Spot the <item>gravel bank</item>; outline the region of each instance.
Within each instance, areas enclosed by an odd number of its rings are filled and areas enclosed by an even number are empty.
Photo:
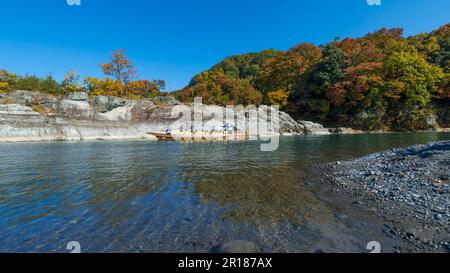
[[[326,176],[334,191],[346,195],[350,195],[355,205],[382,217],[385,221],[385,231],[389,236],[400,237],[409,242],[416,251],[437,252],[450,252],[450,141],[443,141],[377,153],[352,161],[331,163],[322,167]]]

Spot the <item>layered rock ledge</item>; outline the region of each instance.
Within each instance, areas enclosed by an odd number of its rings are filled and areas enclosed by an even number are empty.
[[[182,117],[171,117],[173,108],[181,104],[172,97],[167,96],[143,100],[127,100],[122,98],[98,96],[91,99],[84,93],[75,93],[62,97],[58,97],[30,91],[17,90],[6,94],[0,94],[0,142],[31,141],[70,141],[93,140],[156,139],[145,133],[151,131],[163,131],[167,129],[175,130],[190,127]],[[317,124],[306,122],[298,122],[291,118],[287,113],[280,112],[281,134],[302,135],[329,134],[328,130]],[[220,130],[223,126],[223,120],[216,115],[212,114],[204,116],[204,130]],[[205,113],[213,113],[217,110],[217,106],[205,106]]]

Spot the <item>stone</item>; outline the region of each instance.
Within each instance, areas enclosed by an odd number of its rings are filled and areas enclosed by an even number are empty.
[[[338,220],[344,220],[348,218],[348,216],[344,214],[340,213],[336,213],[335,216]]]
[[[83,120],[91,120],[93,119],[95,114],[93,110],[90,106],[88,102],[84,101],[67,100],[63,100],[59,102],[58,110],[59,112],[65,115],[70,119]]]
[[[98,115],[109,121],[124,122],[124,121],[128,122],[132,120],[132,113],[133,115],[132,109],[134,108],[135,102],[128,102],[130,103],[122,107],[116,107],[110,111],[103,113],[101,113]]]
[[[88,97],[87,93],[83,92],[73,92],[67,96],[67,99],[73,101],[88,101]]]
[[[440,151],[424,151],[426,152],[422,152],[420,155],[421,158],[427,158],[432,157],[436,155],[442,154],[444,152]]]
[[[287,114],[283,112],[280,112],[280,114],[281,132],[285,134],[298,135],[303,135],[305,134],[304,127],[297,122],[291,117]]]
[[[105,96],[97,96],[93,98],[93,104],[95,109],[101,113],[108,112],[109,110],[108,111],[109,102],[109,98]]]
[[[416,229],[412,228],[411,229],[407,229],[405,232],[406,236],[410,238],[414,238],[417,237],[418,231]]]
[[[109,109],[111,110],[119,107],[123,107],[125,106],[127,102],[126,99],[121,98],[117,97],[109,97],[110,101],[110,105]]]
[[[113,110],[120,107],[124,107],[127,103],[127,100],[122,98],[116,97],[96,96],[93,100],[93,105],[96,110],[101,113],[105,113]]]
[[[53,109],[55,109],[58,105],[59,100],[55,97],[49,96],[44,96],[40,98],[40,105],[46,108]]]
[[[133,120],[131,121],[136,122],[145,122],[149,120],[151,115],[151,110],[156,108],[153,101],[144,100],[142,101],[137,101],[133,108],[131,109],[131,113]]]
[[[329,130],[325,128],[324,127],[323,125],[316,123],[308,121],[298,121],[298,122],[303,128],[304,134],[307,135],[329,135],[331,134]]]
[[[6,99],[14,104],[24,105],[26,106],[30,106],[34,103],[34,99],[39,93],[31,91],[23,90],[15,90],[5,94],[3,99]]]
[[[167,105],[173,106],[176,105],[180,105],[181,103],[172,96],[157,96],[159,97],[155,97],[155,100],[159,101],[164,104]]]
[[[40,114],[32,110],[32,108],[26,106],[14,104],[2,105],[0,103],[0,115],[9,115],[14,116],[12,115],[21,116],[40,116]]]
[[[361,130],[356,130],[352,128],[340,127],[338,128],[332,128],[328,129],[330,133],[335,134],[341,134],[345,135],[352,134],[364,134],[365,132]]]
[[[246,253],[258,253],[260,252],[257,246],[253,243],[249,241],[241,240],[237,240],[233,241],[227,242],[213,249],[213,252],[222,253],[233,253],[237,254]]]

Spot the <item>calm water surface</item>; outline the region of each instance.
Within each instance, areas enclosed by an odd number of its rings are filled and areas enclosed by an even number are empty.
[[[79,241],[83,252],[207,252],[220,243],[235,240],[250,240],[265,252],[296,252],[313,251],[318,248],[333,251],[357,247],[350,237],[338,236],[345,229],[336,221],[333,211],[303,184],[312,181],[311,164],[348,159],[395,147],[407,146],[437,140],[450,139],[450,134],[427,133],[375,135],[307,137],[283,137],[278,152],[260,153],[258,142],[202,143],[166,143],[139,141],[133,142],[72,142],[0,144],[0,252],[67,252],[66,246],[69,241]]]

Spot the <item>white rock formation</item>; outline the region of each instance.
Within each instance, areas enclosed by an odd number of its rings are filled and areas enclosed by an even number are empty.
[[[149,100],[137,101],[128,101],[117,103],[112,99],[110,104],[98,109],[98,105],[93,105],[88,101],[49,97],[44,95],[26,91],[16,91],[10,97],[17,104],[0,104],[0,142],[11,141],[43,141],[66,140],[72,141],[91,140],[156,139],[145,132],[159,132],[168,129],[175,130],[191,130],[191,119],[182,115],[172,116],[173,107],[181,107],[176,102],[161,106],[156,106],[154,102]],[[310,122],[296,122],[287,114],[280,111],[280,133],[288,135],[329,134],[328,130],[317,124]],[[202,129],[206,131],[222,131],[224,126],[223,113],[234,114],[231,110],[216,106],[204,106]],[[36,96],[40,96],[40,101],[45,100],[48,114],[43,114],[36,112],[29,106]],[[243,111],[236,112],[241,123],[250,114]],[[242,128],[243,124],[237,124],[232,120],[225,120],[230,126]],[[266,119],[267,113],[263,111],[259,113],[261,119]],[[183,107],[190,111],[193,107],[185,105]],[[26,95],[26,100],[21,98]],[[111,109],[105,112],[105,108]]]
[[[320,124],[308,121],[299,121],[298,124],[303,127],[303,131],[304,131],[306,135],[329,135],[331,134],[328,129],[325,128]]]

